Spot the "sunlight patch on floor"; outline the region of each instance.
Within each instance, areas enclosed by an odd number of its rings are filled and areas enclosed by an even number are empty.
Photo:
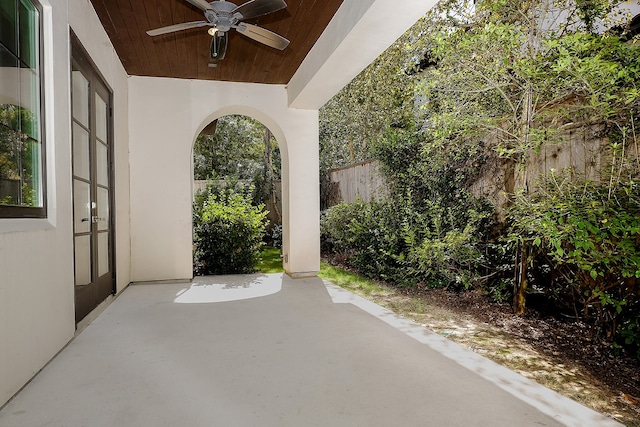
[[[236,301],[249,299],[263,297],[277,293],[282,289],[282,273],[275,274],[264,274],[233,276],[200,276],[195,278],[189,287],[179,292],[173,302],[176,303],[195,304],[200,303],[214,303]]]

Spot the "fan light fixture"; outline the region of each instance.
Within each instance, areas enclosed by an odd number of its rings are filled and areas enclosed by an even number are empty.
[[[205,20],[176,24],[147,31],[148,36],[156,36],[171,33],[188,29],[208,26],[208,34],[212,36],[210,61],[217,61],[224,58],[227,48],[230,30],[234,29],[242,35],[263,44],[279,50],[285,49],[289,45],[289,40],[267,29],[242,21],[278,11],[287,7],[285,0],[249,0],[239,6],[230,1],[220,0],[211,1],[203,0],[183,0],[198,8],[203,12]]]

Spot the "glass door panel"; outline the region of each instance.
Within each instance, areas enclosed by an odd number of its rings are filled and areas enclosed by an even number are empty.
[[[109,190],[98,186],[97,191],[97,220],[96,218],[97,223],[98,231],[107,231],[109,228],[110,219],[109,200]]]
[[[109,183],[109,176],[108,147],[100,142],[96,142],[96,149],[97,183],[102,186],[108,187]]]
[[[108,125],[107,102],[101,98],[99,94],[96,94],[96,101],[95,105],[96,109],[96,137],[102,142],[106,144],[107,142],[108,129]]]
[[[91,235],[83,235],[75,237],[75,283],[76,287],[89,285],[92,281],[91,260]]]
[[[109,262],[110,258],[109,243],[109,234],[106,232],[100,232],[98,235],[98,275],[102,276],[109,273],[110,267]]]
[[[89,127],[89,80],[78,70],[72,70],[72,110],[74,119],[85,127]]]
[[[90,168],[89,133],[79,124],[74,122],[73,127],[73,172],[75,176],[86,180],[90,180],[90,173],[89,166]]]
[[[90,188],[90,184],[74,178],[74,230],[76,234],[85,233],[91,233],[91,211]]]

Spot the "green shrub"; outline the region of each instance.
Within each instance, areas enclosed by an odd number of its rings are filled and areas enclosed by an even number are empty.
[[[397,215],[390,203],[365,203],[361,201],[352,203],[342,203],[324,211],[321,218],[321,234],[323,250],[339,255],[349,265],[368,277],[389,280],[396,280],[401,266],[397,258],[404,246],[402,238],[398,231],[401,225],[397,222]]]
[[[218,274],[249,273],[254,272],[260,260],[260,250],[263,245],[263,238],[266,231],[267,213],[264,209],[264,205],[255,206],[251,204],[250,193],[238,191],[232,187],[210,187],[206,192],[197,196],[194,205],[194,260],[195,274]]]
[[[466,225],[461,228],[451,228],[452,210],[437,203],[423,203],[429,207],[418,212],[405,198],[396,198],[377,203],[354,202],[337,205],[325,211],[321,219],[321,234],[324,251],[336,254],[347,264],[368,277],[392,282],[404,286],[411,286],[418,282],[425,282],[432,286],[471,286],[483,258],[480,248],[480,224],[484,224],[489,212],[465,211]]]
[[[464,230],[450,230],[441,236],[427,237],[417,244],[411,244],[406,262],[407,267],[411,269],[414,276],[428,283],[433,287],[444,286],[462,286],[466,288],[470,288],[481,257],[475,236],[475,227],[470,223]]]
[[[499,241],[497,242],[483,243],[482,248],[482,253],[480,261],[479,276],[475,280],[485,294],[498,303],[509,303],[513,300],[514,282],[514,266],[516,262],[515,249],[513,243]]]
[[[640,184],[632,179],[599,183],[574,179],[562,173],[547,176],[535,194],[518,194],[509,215],[511,226],[510,239],[529,245],[535,255],[532,259],[534,270],[545,264],[549,264],[548,274],[536,283],[560,305],[582,315],[585,319],[594,318],[610,339],[624,331],[625,337],[618,337],[627,344],[636,346],[640,344],[636,318],[631,315],[640,303]],[[623,319],[626,323],[623,330],[617,327]]]

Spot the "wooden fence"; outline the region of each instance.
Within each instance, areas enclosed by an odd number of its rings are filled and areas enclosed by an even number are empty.
[[[602,169],[608,167],[611,160],[607,148],[609,141],[599,135],[601,130],[598,126],[577,126],[563,130],[560,142],[543,144],[538,151],[533,151],[529,154],[524,166],[513,168],[513,164],[494,155],[482,166],[477,178],[469,188],[472,194],[485,197],[492,201],[498,210],[499,219],[504,219],[504,208],[509,204],[509,194],[522,189],[529,191],[534,190],[540,177],[554,172],[570,169],[575,178],[581,178],[598,182],[601,178]],[[637,154],[637,147],[629,147],[627,154],[631,160]]]
[[[329,199],[328,205],[332,206],[344,202],[355,202],[358,198],[365,202],[377,201],[387,193],[386,184],[384,178],[380,172],[379,167],[379,162],[376,160],[370,160],[340,168],[329,170],[329,177],[332,189],[332,193]]]
[[[540,176],[551,173],[552,170],[560,171],[570,167],[575,176],[595,181],[599,181],[602,168],[606,168],[610,161],[607,150],[608,139],[600,137],[602,126],[591,126],[577,125],[561,130],[561,142],[544,144],[537,152],[531,152],[524,167],[513,169],[513,163],[500,158],[496,155],[489,156],[488,160],[478,172],[478,178],[468,187],[472,194],[488,198],[497,208],[499,217],[502,217],[509,198],[509,194],[520,189],[532,190]],[[367,202],[380,200],[387,192],[385,181],[380,171],[379,161],[370,160],[329,171],[329,188],[324,197],[323,206],[329,207],[344,202],[354,202],[358,197],[363,201]],[[627,147],[627,154],[634,162],[638,162],[638,146]]]

